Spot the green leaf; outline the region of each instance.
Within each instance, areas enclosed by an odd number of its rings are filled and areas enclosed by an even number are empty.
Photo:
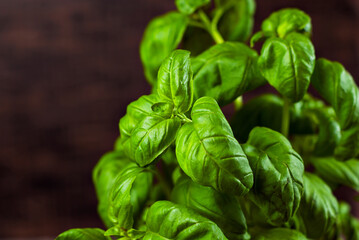
[[[311,164],[315,167],[317,174],[324,180],[331,184],[340,184],[345,185],[359,191],[359,159],[351,159],[344,162],[335,160],[333,157],[328,157],[326,158],[311,158],[310,160]]]
[[[333,106],[340,124],[342,132],[342,137],[339,144],[335,150],[336,157],[344,160],[359,156],[359,90],[352,77],[345,69],[342,65],[336,62],[331,62],[325,59],[318,59],[316,62],[315,69],[311,80],[313,85],[322,97]]]
[[[201,28],[189,26],[186,30],[185,35],[184,33],[183,39],[181,44],[182,48],[187,50],[191,52],[191,57],[196,56],[198,55],[209,48],[214,44],[214,41],[212,37],[208,32],[207,30]]]
[[[137,163],[140,167],[146,166],[151,163],[161,154],[174,142],[177,132],[180,127],[181,123],[180,119],[176,117],[168,119],[155,115],[153,116],[147,116],[139,123],[131,136],[131,156]]]
[[[296,147],[303,148],[298,152],[305,155],[328,156],[332,155],[341,138],[340,126],[336,119],[335,113],[333,108],[325,106],[324,102],[314,98],[307,94],[301,101],[293,105],[294,113],[291,117],[294,121],[291,122],[291,132],[298,134],[292,142],[295,142]],[[309,140],[309,145],[305,146],[307,140]],[[294,127],[296,131],[292,131],[292,127]]]
[[[235,196],[217,192],[211,187],[206,187],[194,182],[187,177],[183,176],[177,182],[172,192],[171,198],[174,202],[188,207],[217,224],[229,239],[248,239],[246,220],[239,204]]]
[[[245,92],[255,88],[265,83],[265,81],[258,71],[257,61],[258,57],[257,53],[242,43],[227,42],[222,44],[217,44],[193,59],[192,63],[194,75],[194,88],[195,100],[203,96],[209,96],[215,98],[221,106],[229,103]]]
[[[190,57],[190,52],[183,50],[176,50],[167,58],[163,62],[159,70],[158,75],[157,91],[159,96],[166,101],[173,103],[175,107],[175,113],[183,113],[187,112],[190,108],[192,104],[193,98],[193,74],[191,66]]]
[[[152,205],[148,213],[146,223],[148,230],[143,239],[146,240],[168,239],[185,240],[200,239],[205,240],[209,239],[216,240],[223,240],[227,239],[218,226],[214,223],[198,214],[192,210],[183,206],[167,201],[159,201]]]
[[[298,9],[290,8],[286,8],[273,13],[266,19],[262,22],[262,31],[267,33],[271,33],[275,36],[282,38],[293,32],[300,33],[309,36],[311,33],[312,27],[311,22],[311,18],[307,14],[302,11]]]
[[[309,173],[305,173],[303,178],[304,182],[304,192],[301,201],[300,206],[297,213],[302,219],[302,223],[303,223],[301,231],[305,233],[307,237],[312,238],[319,238],[325,234],[332,229],[336,220],[338,212],[338,203],[331,190],[329,186],[325,182],[315,175]]]
[[[301,34],[295,33],[291,33],[283,39],[277,38],[270,38],[264,43],[258,63],[263,75],[274,88],[281,94],[294,102],[301,100],[307,91],[314,68],[315,60],[314,48],[310,40]]]
[[[242,143],[247,141],[250,132],[254,127],[259,126],[266,127],[276,131],[280,131],[282,123],[282,113],[284,104],[283,99],[273,94],[265,94],[260,96],[259,96],[252,99],[246,103],[237,111],[235,113],[231,121],[231,125],[235,136],[237,140]],[[291,106],[290,111],[290,135],[300,134],[298,135],[311,134],[315,134],[318,126],[318,121],[313,122],[312,117],[313,113],[309,114],[309,110],[317,110],[317,108],[321,108],[325,105],[321,101],[315,100],[311,97],[306,95],[301,101]],[[335,131],[337,126],[332,122],[333,118],[325,119],[319,124],[320,132],[321,145],[325,141],[332,142],[339,137],[334,134],[338,133]],[[333,138],[324,139],[325,135]],[[330,132],[326,132],[326,130],[330,130]],[[326,145],[324,149],[328,148]]]
[[[350,214],[350,212],[351,208],[349,204],[345,202],[340,202],[339,205],[339,213],[337,221],[337,227],[338,235],[345,236],[346,238],[344,239],[349,240],[355,240],[359,239],[359,221],[354,217]]]
[[[275,229],[270,229],[262,231],[253,238],[253,240],[278,240],[282,239],[289,240],[307,240],[307,238],[301,233],[295,230],[284,228],[273,228]]]
[[[189,15],[196,11],[199,8],[210,3],[210,0],[176,0],[175,2],[177,7],[180,12],[185,14]]]
[[[315,117],[317,118],[319,130],[318,138],[315,146],[314,153],[315,156],[329,156],[333,154],[335,148],[338,144],[340,140],[341,136],[341,131],[339,123],[335,120],[335,114],[332,108],[321,108],[314,111]]]
[[[251,132],[248,141],[243,147],[253,171],[254,177],[254,184],[249,196],[252,201],[260,208],[267,217],[270,224],[279,226],[288,221],[296,212],[299,206],[301,196],[303,192],[303,179],[304,167],[302,159],[293,149],[289,141],[284,136],[277,132],[267,128],[261,127],[256,127]]]
[[[256,6],[254,0],[221,0],[221,6],[220,10],[224,12],[218,24],[218,28],[223,37],[228,41],[238,41],[245,42],[248,38],[251,35],[254,23],[254,15]]]
[[[168,118],[172,117],[173,113],[173,109],[174,107],[172,103],[166,102],[159,102],[157,103],[156,103],[151,107],[154,114],[156,114],[164,118]]]
[[[155,18],[149,23],[145,31],[140,47],[140,54],[146,78],[151,85],[155,85],[157,77],[157,73],[160,66],[162,62],[180,43],[188,24],[188,18],[187,16],[177,12],[170,12],[166,14]]]
[[[108,211],[110,203],[109,197],[114,183],[116,179],[121,173],[124,169],[136,166],[134,162],[130,161],[124,153],[123,150],[117,150],[119,151],[110,152],[101,157],[100,161],[96,165],[93,171],[93,181],[95,186],[96,192],[97,197],[99,202],[98,207],[98,212],[102,220],[108,228],[113,226],[112,222],[108,216]]]
[[[141,209],[143,208],[149,194],[150,190],[152,186],[153,175],[142,168],[136,167],[131,167],[122,172],[116,180],[111,191],[110,197],[110,201],[109,216],[114,226],[117,226],[123,229],[128,230],[132,228],[134,223],[134,219],[138,217]]]
[[[250,132],[254,127],[259,126],[267,127],[280,132],[282,118],[283,100],[279,97],[275,95],[271,94],[265,94],[250,100],[250,101],[243,105],[243,107],[236,111],[231,121],[231,125],[233,130],[234,135],[239,142],[246,142],[248,138]]]
[[[120,140],[118,145],[122,145],[123,149],[124,149],[127,156],[131,157],[130,152],[131,148],[129,140],[134,131],[139,123],[147,116],[153,115],[152,106],[158,102],[159,102],[158,95],[156,94],[152,94],[150,95],[146,95],[142,96],[138,99],[127,106],[127,111],[125,116],[121,118],[119,123],[120,135]]]
[[[132,240],[138,240],[143,239],[144,236],[146,232],[144,231],[133,229],[127,230],[122,228],[118,226],[115,226],[109,229],[105,232],[105,236],[109,236],[114,237],[110,239]]]
[[[76,229],[71,229],[64,232],[59,235],[56,239],[57,240],[90,240],[88,239],[95,240],[111,240],[111,238],[110,237],[106,237],[104,236],[104,232],[102,229],[96,228],[81,228],[83,229],[78,228]]]
[[[241,147],[234,137],[231,129],[228,123],[215,100],[210,97],[203,97],[195,102],[191,114],[193,122],[184,124],[178,133],[176,144],[176,154],[178,162],[183,171],[195,182],[207,186],[211,186],[218,191],[239,196],[246,194],[253,185],[253,175],[246,156],[245,156]]]

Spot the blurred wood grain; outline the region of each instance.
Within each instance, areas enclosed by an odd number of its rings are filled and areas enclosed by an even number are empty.
[[[0,3],[0,192],[0,237],[15,237],[54,236],[70,227],[103,227],[96,214],[96,199],[91,180],[91,170],[102,154],[111,149],[114,141],[118,134],[118,121],[125,112],[127,104],[150,91],[144,78],[138,52],[138,48],[144,28],[150,19],[175,8],[172,0],[138,0],[132,1],[116,0],[4,0]],[[330,0],[321,0],[257,1],[256,26],[273,11],[285,7],[298,7],[310,14],[313,21],[313,39],[317,56],[324,57],[342,62],[358,81],[359,77],[359,48],[358,1]]]

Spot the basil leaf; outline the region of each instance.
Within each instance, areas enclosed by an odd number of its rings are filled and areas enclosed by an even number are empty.
[[[317,59],[315,69],[311,80],[313,85],[320,95],[333,106],[340,124],[342,131],[342,137],[335,151],[336,157],[343,160],[359,156],[359,90],[352,77],[341,64],[323,59]]]
[[[296,212],[299,206],[300,200],[303,190],[303,179],[304,167],[302,159],[293,149],[289,141],[284,136],[277,132],[267,128],[261,127],[256,127],[250,133],[248,141],[243,147],[248,158],[255,177],[254,184],[249,196],[252,201],[260,208],[267,217],[270,224],[279,226],[288,221]]]
[[[71,229],[64,232],[59,235],[55,240],[86,240],[90,239],[97,240],[111,240],[111,238],[110,237],[106,237],[104,236],[104,232],[102,229],[96,228],[79,228],[75,229]]]
[[[177,182],[172,192],[171,198],[174,202],[188,207],[217,224],[229,239],[248,239],[249,237],[247,230],[246,220],[238,201],[234,196],[220,193],[216,191],[211,187],[203,186],[194,182],[187,177],[181,177]]]
[[[218,191],[239,196],[246,194],[253,185],[253,175],[246,156],[245,156],[241,147],[234,137],[231,129],[228,123],[215,100],[210,97],[202,97],[195,102],[191,114],[193,123],[187,123],[179,130],[176,142],[176,154],[178,162],[183,171],[195,182],[207,186],[211,186]]]
[[[192,104],[193,98],[193,74],[191,66],[190,57],[190,52],[183,50],[175,50],[169,57],[165,59],[160,68],[158,74],[157,92],[160,97],[165,100],[172,103],[175,107],[175,113],[183,113],[187,112],[190,108]]]
[[[339,213],[337,221],[337,227],[338,235],[345,236],[347,240],[355,240],[359,239],[359,222],[355,217],[351,216],[350,212],[351,208],[349,204],[345,202],[340,202],[339,205]]]
[[[228,42],[220,44],[217,44],[193,59],[192,63],[194,75],[194,90],[195,100],[203,96],[210,96],[217,100],[221,106],[229,103],[242,94],[247,91],[255,88],[265,83],[265,81],[258,71],[257,60],[258,57],[256,52],[245,45],[241,43]]]
[[[252,99],[246,103],[237,111],[235,113],[231,121],[231,125],[234,133],[234,135],[239,142],[246,142],[250,132],[254,127],[259,126],[266,127],[276,131],[280,131],[282,122],[283,99],[273,94],[265,94]],[[309,109],[313,108],[317,105],[324,106],[317,103],[322,101],[315,100],[308,96],[305,96],[301,101],[293,105],[290,109],[290,135],[298,134],[302,135],[307,134],[315,134],[316,129],[318,122],[313,122],[312,117],[313,113],[308,114]],[[322,120],[326,124],[320,129],[321,140],[331,141],[338,138],[338,136],[334,136],[337,125],[331,121],[332,118]],[[324,139],[325,131],[327,130],[332,130],[329,135],[334,138]]]
[[[158,103],[153,104],[151,108],[154,114],[156,114],[164,118],[168,118],[172,117],[173,113],[173,111],[174,107],[172,103],[166,102],[158,102]]]
[[[136,165],[135,163],[129,160],[122,150],[117,150],[119,151],[110,152],[101,157],[100,161],[96,165],[93,171],[93,180],[95,187],[97,197],[99,202],[98,207],[98,212],[102,220],[108,228],[113,226],[112,222],[108,216],[108,211],[110,203],[110,193],[116,179],[121,173],[125,169],[131,167],[135,167]]]
[[[318,175],[324,180],[331,184],[340,184],[345,185],[359,191],[359,159],[351,159],[344,162],[338,161],[331,157],[325,158],[311,158],[310,162],[315,168]]]
[[[145,95],[141,97],[127,106],[127,111],[125,116],[121,118],[119,123],[120,135],[120,140],[118,144],[123,146],[123,148],[128,156],[131,157],[130,151],[131,149],[130,142],[129,140],[134,130],[137,126],[145,117],[153,114],[152,106],[159,101],[157,94],[153,94],[149,95]]]
[[[147,116],[139,123],[131,136],[131,154],[132,158],[136,161],[138,165],[142,167],[147,165],[151,163],[170,146],[175,139],[178,129],[180,128],[181,122],[177,117],[168,119],[159,116],[153,115],[155,116]]]
[[[189,15],[196,11],[199,8],[210,3],[211,0],[176,0],[175,2],[177,7],[180,12],[185,14]]]
[[[315,175],[309,173],[305,173],[303,178],[304,186],[304,192],[301,201],[300,206],[297,213],[302,219],[303,227],[302,232],[306,233],[306,236],[310,238],[319,238],[333,228],[335,222],[337,217],[338,211],[338,203],[331,190],[329,186],[325,182]]]
[[[318,122],[319,130],[318,138],[315,146],[314,153],[315,156],[329,156],[333,154],[335,148],[339,143],[341,136],[341,131],[339,123],[335,120],[335,114],[332,108],[323,108],[317,109],[314,113],[316,118]]]
[[[301,233],[295,230],[284,228],[273,228],[275,229],[270,229],[262,231],[253,238],[255,240],[277,240],[281,239],[290,240],[307,240],[307,238]]]
[[[134,219],[138,217],[149,195],[152,185],[153,177],[152,173],[146,172],[146,170],[142,168],[136,167],[131,167],[122,172],[116,180],[111,191],[110,196],[110,200],[109,217],[114,225],[126,230],[131,229],[134,223]]]
[[[239,142],[246,142],[248,138],[250,132],[254,127],[259,126],[267,127],[277,131],[281,130],[282,115],[283,105],[283,100],[279,97],[275,95],[271,94],[266,94],[253,99],[252,99],[237,111],[235,113],[231,121],[231,125],[233,130],[234,135]]]
[[[198,214],[192,210],[183,206],[167,201],[159,201],[151,206],[148,213],[146,223],[148,229],[146,234],[143,239],[145,240],[164,239],[189,240],[194,239],[201,239],[205,240],[210,239],[223,240],[227,239],[218,226],[214,223]]]
[[[157,77],[157,73],[160,66],[162,62],[180,43],[188,24],[188,18],[187,16],[177,12],[171,12],[160,16],[153,19],[148,25],[145,31],[140,47],[140,54],[146,78],[151,85],[155,85]]]
[[[286,8],[273,13],[266,19],[263,22],[261,27],[263,32],[269,32],[278,37],[283,38],[289,34],[293,32],[301,33],[308,36],[311,34],[312,27],[311,22],[311,18],[307,14],[302,11],[298,9],[292,8]]]
[[[188,26],[182,40],[182,48],[187,50],[191,52],[191,57],[196,56],[198,55],[209,48],[214,44],[214,41],[210,34],[206,30],[201,28]]]
[[[343,131],[342,134],[341,139],[338,145],[335,149],[334,154],[337,158],[342,160],[346,160],[353,157],[359,158],[359,126],[357,126]]]
[[[307,91],[314,68],[315,60],[314,48],[310,40],[301,34],[295,33],[291,33],[283,39],[277,38],[270,38],[264,43],[258,63],[263,75],[274,88],[281,94],[289,99],[293,102],[296,102],[301,100]]]
[[[221,6],[220,10],[224,12],[218,24],[218,28],[223,37],[228,41],[238,41],[245,42],[248,38],[251,35],[254,23],[254,15],[256,6],[254,0],[221,0]]]

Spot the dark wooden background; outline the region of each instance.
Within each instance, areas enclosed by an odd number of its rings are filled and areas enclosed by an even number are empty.
[[[96,201],[91,179],[91,171],[102,154],[111,149],[114,141],[118,134],[118,121],[125,112],[127,104],[148,92],[149,88],[144,78],[138,52],[138,48],[144,28],[151,18],[174,8],[173,0],[3,0],[0,3],[0,188],[0,237],[15,237],[54,236],[70,227],[103,227],[96,214]],[[355,78],[359,80],[359,47],[358,0],[293,0],[287,1],[273,0],[269,1],[257,0],[256,29],[261,21],[273,11],[285,7],[300,7],[312,16],[314,31],[313,39],[317,55],[342,62]]]

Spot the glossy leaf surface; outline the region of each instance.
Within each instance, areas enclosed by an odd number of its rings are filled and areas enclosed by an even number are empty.
[[[111,238],[110,237],[106,237],[104,236],[104,232],[102,229],[94,228],[79,228],[75,229],[71,229],[64,232],[57,237],[56,240],[90,240],[88,239],[95,240],[111,240]]]
[[[152,173],[147,172],[142,168],[137,167],[133,167],[125,170],[116,180],[111,191],[110,198],[110,203],[109,216],[113,224],[114,225],[126,230],[132,229],[134,222],[134,218],[138,216],[139,212],[143,207],[152,186]]]
[[[222,230],[229,239],[247,239],[248,237],[246,221],[238,201],[234,196],[229,195],[218,192],[211,187],[206,187],[194,182],[187,177],[181,177],[178,181],[173,189],[171,198],[176,203],[183,205],[192,209],[198,213],[216,223]]]
[[[230,41],[238,41],[245,42],[251,34],[253,29],[255,8],[255,0],[220,0],[221,5],[219,10],[224,12],[218,24],[218,28],[225,40]]]
[[[323,179],[329,183],[334,184],[340,184],[348,186],[358,191],[359,191],[359,159],[351,159],[343,162],[337,160],[332,157],[328,157],[326,158],[312,158],[310,161],[314,166],[318,175]]]
[[[222,44],[217,44],[193,59],[192,63],[194,75],[194,89],[195,99],[205,96],[210,96],[217,100],[221,106],[229,103],[242,94],[247,91],[255,88],[265,83],[265,81],[258,71],[257,61],[258,57],[256,52],[245,45],[241,43],[227,42]]]
[[[289,34],[293,32],[301,33],[302,34],[309,35],[312,29],[311,20],[309,16],[301,10],[292,8],[286,8],[273,13],[266,19],[262,22],[262,31],[267,33],[271,33],[275,36],[282,38]]]
[[[297,33],[291,33],[283,39],[277,38],[270,38],[264,43],[258,63],[263,75],[268,81],[278,92],[289,99],[293,102],[297,102],[302,99],[304,95],[307,91],[314,68],[315,62],[315,57],[314,48],[310,40],[306,37]]]
[[[147,116],[141,121],[133,132],[130,139],[131,143],[131,154],[139,166],[143,167],[151,163],[161,154],[174,142],[178,129],[180,128],[181,122],[177,117],[167,119],[160,116]]]
[[[153,114],[153,110],[152,108],[155,103],[159,102],[158,95],[156,94],[152,94],[150,95],[146,95],[142,96],[134,102],[130,103],[127,107],[126,115],[120,119],[119,125],[120,133],[120,139],[118,145],[122,145],[127,155],[131,157],[130,151],[131,149],[130,141],[129,140],[134,130],[137,126],[145,117]]]
[[[93,181],[95,186],[96,192],[97,197],[99,202],[98,205],[98,212],[102,220],[108,228],[113,226],[112,222],[108,216],[108,211],[110,203],[110,194],[114,183],[117,177],[121,174],[123,170],[127,168],[137,166],[134,162],[130,161],[124,153],[122,149],[117,151],[111,152],[104,155],[100,160],[95,167],[93,171]]]
[[[303,179],[304,167],[302,159],[293,149],[289,141],[284,136],[277,132],[267,128],[261,127],[256,127],[251,132],[248,141],[243,147],[253,171],[254,177],[254,184],[250,196],[253,201],[263,212],[267,217],[269,223],[279,226],[289,220],[295,213],[299,206],[301,196],[303,192]]]
[[[148,213],[146,223],[148,229],[146,234],[143,239],[146,240],[168,239],[185,240],[200,239],[205,240],[209,239],[218,240],[222,240],[227,239],[217,225],[206,218],[203,217],[192,210],[183,206],[167,201],[159,201],[152,205]]]
[[[181,13],[187,14],[191,14],[197,10],[198,8],[207,4],[210,3],[210,0],[176,0],[175,2],[178,9]]]
[[[158,77],[157,90],[159,97],[169,102],[173,103],[176,113],[183,113],[187,112],[190,108],[192,104],[193,98],[193,74],[191,64],[190,56],[190,52],[183,50],[175,50],[169,57],[165,59],[161,66],[159,70]]]
[[[186,123],[179,131],[176,142],[176,154],[178,162],[183,171],[194,181],[205,186],[211,186],[218,191],[239,196],[247,193],[252,186],[253,182],[253,174],[247,159],[240,145],[234,137],[231,129],[228,123],[215,100],[209,97],[203,97],[196,101],[193,107],[191,115],[193,123]]]
[[[338,203],[331,190],[329,186],[322,180],[317,176],[313,174],[309,173],[305,173],[304,178],[304,192],[303,196],[301,200],[300,206],[297,214],[302,218],[303,227],[302,231],[305,232],[307,237],[312,238],[319,238],[333,228],[335,222],[337,217],[338,211]]]
[[[342,137],[339,144],[335,150],[335,155],[341,159],[347,159],[359,156],[359,90],[352,77],[345,69],[342,65],[336,62],[332,62],[325,59],[318,59],[316,62],[316,66],[311,80],[313,85],[320,95],[333,106],[340,124],[342,131]]]
[[[290,229],[284,228],[273,228],[275,229],[271,229],[264,231],[261,232],[252,239],[257,240],[278,240],[282,239],[289,240],[307,240],[307,239],[303,234],[298,231]]]
[[[140,54],[146,78],[151,85],[156,85],[157,73],[159,68],[162,62],[179,44],[187,27],[188,22],[188,18],[186,15],[176,12],[170,12],[166,14],[153,19],[148,25],[145,31],[140,47]]]

